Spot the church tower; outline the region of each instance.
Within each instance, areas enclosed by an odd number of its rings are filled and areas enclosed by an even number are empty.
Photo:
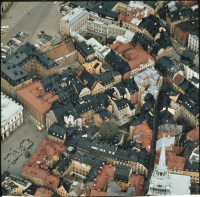
[[[149,190],[147,194],[149,196],[155,196],[166,195],[170,195],[171,186],[170,183],[170,174],[167,169],[167,167],[165,161],[165,134],[164,134],[162,142],[161,155],[160,153],[159,163],[154,170],[151,177],[150,181]]]

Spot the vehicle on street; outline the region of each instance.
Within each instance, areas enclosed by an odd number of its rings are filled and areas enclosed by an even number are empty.
[[[37,128],[37,130],[41,131],[42,129],[38,124],[36,128]]]
[[[44,44],[43,42],[39,42],[39,43],[42,47]]]
[[[185,48],[181,47],[180,48],[181,50],[185,50]]]
[[[174,39],[173,41],[176,43],[177,43],[177,40]]]
[[[56,1],[52,4],[56,5],[58,2],[59,1]]]
[[[27,33],[24,37],[24,39],[30,35],[28,34]]]
[[[20,45],[16,42],[12,43],[17,46],[18,46]]]
[[[47,41],[41,40],[39,40],[45,44],[46,42]]]
[[[11,45],[10,47],[15,50],[17,48]]]
[[[10,47],[6,45],[4,47],[8,49],[10,49]]]
[[[37,44],[36,44],[33,46],[37,48],[37,49],[41,47]]]

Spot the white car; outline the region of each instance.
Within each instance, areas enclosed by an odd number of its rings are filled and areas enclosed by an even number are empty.
[[[39,42],[39,43],[42,47],[44,44],[43,42]]]

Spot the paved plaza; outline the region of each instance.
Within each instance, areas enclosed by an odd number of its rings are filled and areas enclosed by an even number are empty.
[[[48,137],[47,136],[46,129],[43,129],[41,132],[37,131],[36,126],[36,122],[29,116],[25,113],[24,114],[24,123],[19,127],[15,130],[13,132],[11,135],[1,142],[1,176],[5,170],[7,170],[12,174],[16,175],[17,176],[21,176],[21,171],[29,159],[25,157],[25,152],[27,148],[30,153],[30,155],[32,155],[39,145],[43,139]],[[16,164],[11,163],[15,160],[16,160]],[[7,155],[9,156],[5,159],[4,159]],[[10,153],[10,155],[7,154]],[[20,147],[21,144],[21,149]]]

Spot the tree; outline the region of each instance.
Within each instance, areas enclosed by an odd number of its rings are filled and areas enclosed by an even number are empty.
[[[112,142],[113,139],[118,132],[119,134],[119,129],[117,124],[111,121],[112,122],[107,122],[105,121],[100,124],[100,128],[98,132],[99,132],[100,139],[105,140],[109,140],[107,141]]]

